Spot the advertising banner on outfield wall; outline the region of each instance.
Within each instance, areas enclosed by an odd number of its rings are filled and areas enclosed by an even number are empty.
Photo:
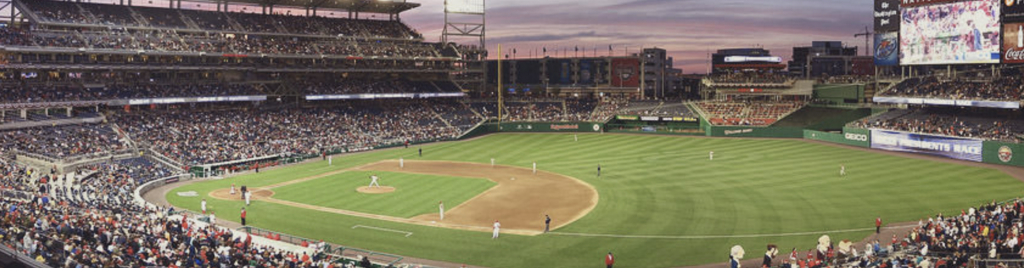
[[[983,151],[984,153],[983,162],[988,163],[995,164],[1019,166],[1024,166],[1024,155],[1016,155],[1019,153],[1024,153],[1024,145],[1020,144],[995,141],[985,141]]]
[[[899,30],[900,22],[900,14],[899,12],[900,0],[875,0],[874,17],[874,32],[894,32]]]
[[[884,150],[906,152],[926,154],[956,159],[978,162],[982,162],[983,158],[983,141],[979,140],[941,136],[920,134],[905,132],[871,129],[871,148]]]

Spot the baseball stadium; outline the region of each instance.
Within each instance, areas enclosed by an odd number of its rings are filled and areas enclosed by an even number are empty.
[[[359,0],[0,0],[0,245],[0,267],[241,267],[338,268],[574,267],[951,268],[1024,267],[1024,155],[1024,112],[1024,2],[1016,0],[874,0],[871,13],[864,3],[844,3],[862,10],[830,14],[856,38],[843,43],[803,32],[789,54],[761,46],[712,48],[627,43],[641,35],[612,35],[620,44],[533,45],[561,33],[558,27],[538,29],[511,21],[508,14],[542,18],[551,10],[531,10],[530,2]],[[601,8],[671,8],[682,3],[600,0]],[[797,1],[746,1],[786,9]],[[683,74],[682,66],[706,68],[706,73]],[[515,37],[523,27],[543,35]],[[580,41],[608,35],[580,32]],[[801,23],[797,27],[820,30],[824,26]]]

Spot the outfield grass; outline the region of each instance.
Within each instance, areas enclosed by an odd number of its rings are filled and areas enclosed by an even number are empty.
[[[407,218],[423,214],[438,212],[437,201],[444,200],[447,207],[452,208],[496,185],[496,183],[486,179],[464,178],[388,172],[356,171],[348,171],[342,173],[273,189],[275,199],[278,199],[339,209],[383,215]],[[384,194],[369,194],[356,192],[357,187],[368,185],[371,173],[379,176],[381,185],[395,187],[395,192]]]
[[[533,237],[507,235],[492,241],[488,233],[443,229],[331,214],[256,201],[248,210],[251,225],[310,238],[320,238],[340,244],[408,256],[495,267],[598,267],[608,251],[614,252],[621,267],[666,267],[725,262],[730,246],[739,244],[747,248],[748,257],[758,258],[768,242],[787,250],[793,247],[805,251],[815,246],[818,235],[830,234],[835,242],[842,239],[861,240],[874,231],[829,233],[825,231],[873,227],[875,217],[881,217],[887,223],[915,221],[939,213],[951,214],[987,201],[1008,199],[1024,193],[1024,184],[998,170],[901,157],[791,140],[723,139],[633,135],[581,134],[577,143],[570,134],[497,134],[474,140],[423,146],[424,157],[416,157],[416,148],[389,150],[336,157],[334,167],[320,161],[241,177],[193,184],[170,191],[166,197],[176,206],[198,210],[198,197],[177,197],[177,191],[198,191],[202,197],[211,190],[228,187],[233,183],[245,183],[251,186],[267,185],[400,156],[409,159],[445,160],[487,163],[492,156],[498,163],[528,168],[536,160],[538,168],[575,177],[593,185],[599,191],[600,201],[590,214],[552,234]],[[240,201],[209,200],[213,210],[228,206],[227,212],[217,212],[222,219],[236,220]],[[414,232],[409,238],[397,234],[349,227],[359,224]],[[659,236],[655,238],[599,237],[573,236],[564,233]],[[742,235],[791,233],[812,232],[808,235],[752,237]],[[846,164],[848,176],[838,177],[839,164]],[[595,177],[597,163],[602,165],[602,178]],[[708,161],[708,151],[715,151],[715,161]]]

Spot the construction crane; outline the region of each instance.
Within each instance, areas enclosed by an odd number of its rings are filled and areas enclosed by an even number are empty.
[[[869,30],[867,26],[865,26],[864,32],[855,34],[854,36],[855,38],[863,36],[865,40],[865,48],[864,53],[865,51],[865,56],[870,56],[870,48],[871,50],[869,43],[870,39],[869,39],[872,35],[873,33]]]

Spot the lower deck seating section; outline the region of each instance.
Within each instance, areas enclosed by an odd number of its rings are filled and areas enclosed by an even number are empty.
[[[97,97],[83,90],[80,86],[68,85],[52,85],[30,84],[21,84],[11,81],[0,81],[0,102],[5,103],[30,103],[49,102],[72,101],[83,101],[96,100]]]
[[[455,112],[461,109],[461,104],[447,101],[405,101],[387,100],[350,103],[340,107],[295,109],[271,109],[265,110],[256,108],[202,111],[180,110],[116,115],[114,120],[133,137],[153,145],[156,150],[187,165],[214,163],[281,154],[319,154],[321,149],[356,148],[368,148],[411,141],[428,141],[454,139],[471,125],[454,125],[450,127],[438,118],[434,112]],[[441,118],[460,118],[458,114],[439,114]]]
[[[1018,74],[991,79],[984,79],[977,81],[966,78],[958,78],[950,80],[941,80],[936,77],[912,78],[905,80],[879,95],[884,96],[966,100],[1020,101],[1024,95],[1024,84]]]
[[[0,131],[0,145],[8,150],[15,150],[39,154],[52,158],[63,158],[77,156],[95,156],[104,155],[110,152],[121,150],[126,148],[122,138],[106,124],[87,124],[85,125],[71,125],[52,127],[39,127]]]
[[[850,123],[854,127],[891,130],[940,135],[1012,142],[1018,142],[1020,134],[1024,132],[1024,120],[1003,116],[985,111],[972,112],[956,109],[934,108],[930,109],[895,110],[870,118]]]
[[[805,103],[800,101],[778,102],[747,101],[745,102],[702,102],[698,103],[698,107],[704,111],[708,117],[709,122],[716,125],[743,125],[764,126],[769,125],[777,121],[786,115],[803,107]]]
[[[0,159],[0,182],[7,193],[18,192],[19,198],[0,198],[0,243],[50,267],[238,267],[249,265],[264,267],[322,267],[331,259],[306,256],[255,243],[247,236],[233,236],[229,230],[212,225],[200,225],[190,220],[169,216],[173,210],[141,206],[133,201],[132,192],[142,183],[158,178],[163,171],[148,160],[138,158],[98,164],[83,168],[73,178],[33,172],[31,176],[28,168]],[[311,257],[307,264],[301,264],[303,257]]]

